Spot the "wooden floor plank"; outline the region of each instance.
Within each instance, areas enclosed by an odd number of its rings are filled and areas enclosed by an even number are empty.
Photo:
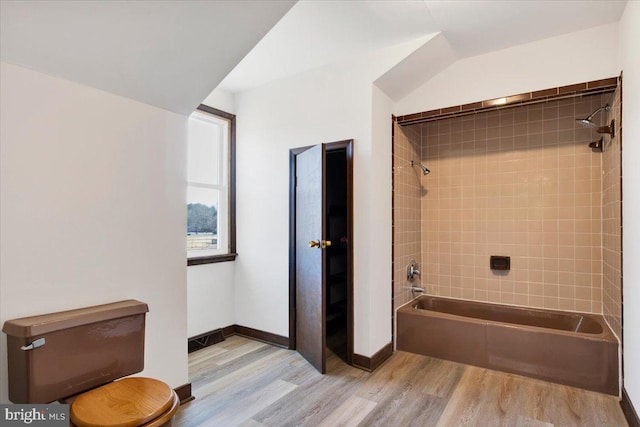
[[[265,425],[254,420],[250,418],[238,424],[238,427],[266,427]],[[532,426],[535,427],[537,426]]]
[[[376,404],[377,403],[352,395],[341,405],[319,424],[320,427],[357,427],[363,419],[375,408]]]
[[[288,396],[290,400],[281,400],[255,416],[254,419],[270,426],[289,426],[304,425],[317,426],[332,412],[338,408],[353,392],[356,383],[355,379],[344,376],[317,375],[312,377],[306,382],[302,384]]]
[[[242,356],[261,348],[268,346],[268,344],[256,341],[250,341],[242,345],[238,346],[223,353],[213,356],[211,359],[212,362],[218,365],[223,365],[232,361]]]
[[[276,380],[251,394],[241,401],[236,401],[229,405],[222,411],[211,417],[202,424],[204,427],[227,426],[236,426],[246,421],[254,415],[285,396],[298,386],[281,380]]]
[[[425,361],[429,362],[422,377],[423,391],[434,396],[449,399],[456,388],[465,370],[465,365],[440,359],[426,357]],[[423,356],[415,355],[418,362]]]
[[[216,364],[209,360],[194,367],[189,368],[191,382],[202,383],[209,383],[241,369],[247,365],[256,362],[269,355],[278,352],[279,349],[272,346],[262,346],[251,352],[245,354],[241,357],[237,357],[221,366]],[[217,369],[212,369],[213,365]]]
[[[406,393],[401,392],[395,395],[390,395],[384,400],[379,402],[376,407],[363,421],[360,425],[367,426],[383,427],[390,426],[411,426],[428,427],[435,426],[446,405],[447,400],[421,392],[410,391]]]
[[[246,401],[253,391],[270,382],[277,380],[281,375],[290,366],[288,362],[292,359],[297,359],[298,355],[293,352],[270,346],[269,351],[265,351],[263,357],[241,367],[222,376],[212,380],[206,378],[192,383],[193,393],[196,399],[183,407],[176,416],[176,425],[188,427],[201,424],[209,418],[214,417],[230,405],[237,401]],[[218,369],[226,369],[212,364],[214,372]]]
[[[205,397],[212,394],[224,391],[228,393],[229,388],[236,386],[241,382],[248,383],[252,382],[251,376],[270,369],[272,365],[284,356],[284,350],[280,351],[276,350],[263,357],[241,367],[223,376],[215,378],[209,378],[202,382],[197,383],[194,387],[194,392],[197,397]]]
[[[600,426],[623,427],[627,425],[616,397],[528,378],[399,351],[372,373],[353,368],[328,351],[327,374],[322,376],[296,352],[253,341],[244,337],[234,336],[222,342],[189,354],[189,369],[195,400],[181,407],[174,422],[175,427],[191,427],[217,425],[254,427],[319,426],[355,425],[366,426],[414,426],[418,427],[441,426],[503,426],[514,427]]]
[[[521,415],[519,416],[518,417],[516,427],[554,427],[553,424],[533,419]]]

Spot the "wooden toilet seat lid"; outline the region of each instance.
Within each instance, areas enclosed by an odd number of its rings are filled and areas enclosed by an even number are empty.
[[[166,384],[158,380],[142,377],[131,377],[122,379],[94,389],[80,395],[74,400],[70,408],[71,420],[77,427],[96,427],[100,426],[119,427],[129,427],[140,426],[158,417],[172,408],[174,401],[174,391]]]

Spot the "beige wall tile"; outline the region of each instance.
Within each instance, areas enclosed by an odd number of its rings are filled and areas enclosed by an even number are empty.
[[[620,206],[622,194],[621,189],[621,143],[619,126],[621,122],[621,100],[620,87],[614,94],[613,101],[609,103],[612,107],[606,116],[606,124],[614,118],[616,122],[616,137],[612,139],[605,135],[605,147],[602,157],[602,197],[601,201],[602,207],[600,211],[602,215],[602,232],[601,236],[602,245],[592,247],[601,247],[603,260],[601,267],[602,286],[600,296],[602,300],[602,308],[605,318],[617,336],[621,339],[621,309],[622,287],[621,259],[621,211]],[[597,243],[597,238],[593,238],[592,244]]]
[[[610,102],[611,95],[596,95],[483,113],[400,128],[395,126],[394,149],[394,308],[411,299],[405,275],[406,263],[413,258],[419,262],[424,275],[415,284],[424,286],[430,294],[475,300],[535,307],[603,313],[619,336],[621,279],[620,252],[620,140],[608,141],[604,154],[592,153],[587,145],[598,137],[593,130],[576,127],[574,118],[587,115],[609,101],[613,107],[605,122],[620,117],[620,95],[616,92],[614,101]],[[512,271],[496,273],[489,269],[489,255],[510,255]],[[425,177],[407,166],[411,159],[422,161],[433,172]]]

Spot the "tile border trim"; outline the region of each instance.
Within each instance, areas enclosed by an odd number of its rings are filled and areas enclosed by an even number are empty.
[[[612,92],[617,86],[618,82],[617,76],[609,78],[530,92],[460,105],[426,111],[394,117],[400,126],[420,123],[472,114],[487,111],[549,101],[558,99]]]

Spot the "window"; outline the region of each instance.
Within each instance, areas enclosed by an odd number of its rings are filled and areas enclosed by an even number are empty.
[[[201,104],[196,111],[189,116],[187,152],[187,222],[186,239],[188,259],[188,265],[193,265],[235,260],[235,115],[230,114]]]

